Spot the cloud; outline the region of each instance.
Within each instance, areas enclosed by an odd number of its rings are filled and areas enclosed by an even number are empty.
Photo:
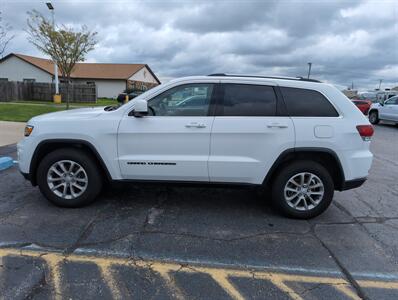
[[[343,86],[354,85],[363,89],[374,88],[379,79],[383,79],[383,86],[390,87],[398,85],[398,4],[394,1],[294,1],[220,0],[214,1],[138,1],[53,0],[57,24],[66,24],[78,28],[84,24],[98,32],[99,42],[95,50],[88,54],[87,61],[106,62],[147,63],[161,79],[218,72],[244,73],[295,76],[306,76],[308,61],[313,63],[312,73],[314,77]],[[37,55],[41,55],[26,39],[26,11],[36,9],[49,16],[49,12],[43,2],[36,1],[2,0],[0,6],[4,19],[12,25],[16,37],[11,43],[9,51]]]

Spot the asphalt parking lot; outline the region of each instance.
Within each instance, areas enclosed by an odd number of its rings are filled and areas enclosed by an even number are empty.
[[[13,168],[0,172],[0,299],[120,299],[124,298],[143,299],[368,299],[398,299],[398,128],[391,125],[377,125],[371,148],[375,156],[369,179],[364,186],[357,189],[335,194],[334,201],[328,211],[318,218],[308,221],[286,219],[275,213],[267,204],[266,195],[262,197],[255,191],[244,189],[202,188],[122,184],[108,188],[94,205],[80,209],[61,209],[52,205]],[[0,147],[0,155],[15,155],[15,146]]]

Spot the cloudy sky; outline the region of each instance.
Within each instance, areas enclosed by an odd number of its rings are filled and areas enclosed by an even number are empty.
[[[98,46],[87,55],[88,62],[148,63],[161,80],[188,75],[202,75],[216,72],[296,76],[306,76],[309,62],[313,62],[312,77],[336,84],[341,88],[352,84],[360,90],[377,87],[380,78],[384,88],[398,85],[398,1],[342,1],[336,0],[308,1],[236,1],[206,0],[198,1],[136,1],[52,0],[56,10],[56,23],[69,25],[78,28],[83,24],[98,32]],[[4,20],[12,25],[15,36],[7,51],[42,56],[26,39],[26,11],[35,9],[50,17],[44,1],[0,0],[0,9]]]

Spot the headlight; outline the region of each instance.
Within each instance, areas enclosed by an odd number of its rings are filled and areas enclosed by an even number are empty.
[[[26,137],[30,136],[30,135],[32,132],[34,127],[29,125],[26,125],[24,131],[24,136]]]

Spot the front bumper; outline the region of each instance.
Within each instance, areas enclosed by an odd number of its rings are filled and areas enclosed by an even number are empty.
[[[24,173],[20,171],[20,172],[25,179],[30,181],[31,179],[31,177],[29,173]]]

